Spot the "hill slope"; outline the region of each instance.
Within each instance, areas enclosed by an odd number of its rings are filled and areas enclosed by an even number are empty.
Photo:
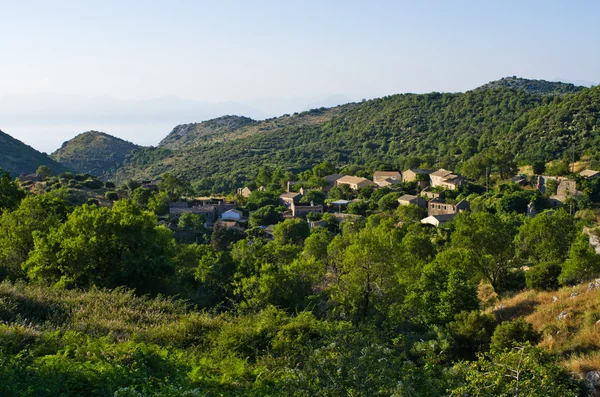
[[[53,159],[63,165],[72,169],[78,173],[88,173],[93,175],[102,176],[114,167],[120,166],[126,157],[133,151],[140,147],[134,144],[101,132],[93,131],[89,131],[78,135],[74,138],[64,143],[58,150],[50,155]]]
[[[526,79],[513,76],[502,78],[502,79],[490,82],[478,88],[479,90],[484,89],[511,88],[509,89],[522,90],[533,94],[542,95],[562,95],[580,92],[586,88],[569,83],[554,82],[543,80],[538,80]]]
[[[198,187],[215,191],[230,191],[255,177],[260,167],[281,168],[295,172],[303,171],[326,160],[338,167],[355,164],[367,171],[382,167],[404,169],[424,164],[458,170],[464,161],[489,148],[498,148],[519,162],[540,159],[549,160],[559,158],[575,144],[577,154],[595,156],[600,142],[599,130],[600,88],[582,88],[566,84],[520,79],[503,79],[501,85],[519,84],[509,87],[492,85],[463,93],[401,94],[327,109],[323,108],[261,121],[254,121],[230,116],[175,130],[156,148],[146,148],[135,151],[112,176],[118,180],[155,177],[167,171],[196,183]],[[565,93],[571,88],[577,93]],[[528,84],[533,88],[521,89]]]
[[[223,141],[234,138],[231,135],[235,136],[235,132],[255,121],[247,117],[239,116],[224,116],[199,123],[185,124],[176,126],[167,137],[162,140],[158,146],[170,149],[190,148],[202,143],[214,141]]]
[[[17,177],[20,173],[34,173],[39,166],[44,165],[48,166],[51,170],[53,174],[58,174],[62,172],[67,171],[67,167],[59,164],[45,154],[38,151],[20,141],[1,131],[0,132],[0,168],[4,171],[10,172],[13,177]]]

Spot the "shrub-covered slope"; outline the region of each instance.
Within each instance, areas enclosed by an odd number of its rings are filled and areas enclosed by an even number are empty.
[[[63,165],[72,169],[78,173],[88,173],[93,175],[102,176],[110,170],[121,165],[125,158],[133,151],[140,147],[134,144],[104,133],[95,131],[89,131],[78,135],[74,138],[66,142],[56,151],[50,156],[55,160]]]
[[[66,171],[67,167],[56,162],[45,154],[38,151],[20,141],[1,131],[0,132],[0,168],[4,171],[10,172],[13,177],[17,177],[20,173],[34,173],[40,165],[44,165],[48,166],[53,174],[57,174]]]

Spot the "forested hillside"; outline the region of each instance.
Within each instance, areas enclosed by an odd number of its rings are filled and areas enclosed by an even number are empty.
[[[29,146],[5,133],[0,130],[0,169],[7,171],[16,176],[22,173],[34,173],[40,166],[44,165],[48,166],[53,174],[57,174],[69,170],[66,166],[59,164],[43,153],[41,153]]]
[[[63,146],[50,155],[53,159],[78,173],[88,173],[93,175],[102,176],[110,170],[121,165],[126,157],[140,147],[134,144],[101,132],[93,131],[89,131],[79,135],[63,144]]]
[[[572,139],[577,139],[575,155],[595,155],[593,148],[597,146],[599,95],[600,89],[596,87],[575,94],[560,96],[539,95],[509,88],[482,89],[461,94],[434,93],[421,95],[410,94],[396,95],[331,109],[321,109],[251,124],[235,131],[240,138],[225,142],[207,143],[170,152],[159,149],[147,148],[133,155],[114,176],[118,180],[143,177],[155,177],[167,171],[197,183],[203,189],[228,192],[250,180],[260,167],[280,167],[293,172],[303,171],[323,161],[328,161],[340,168],[346,165],[357,165],[367,170],[381,168],[404,169],[422,164],[460,170],[461,163],[490,148],[495,148],[521,162],[546,161],[562,157],[566,151],[572,152]],[[152,159],[141,163],[139,158]]]
[[[580,92],[586,87],[576,86],[570,83],[554,82],[543,80],[536,80],[521,78],[514,76],[510,77],[506,77],[486,84],[478,88],[479,89],[512,88],[511,89],[526,91],[530,93],[542,95],[549,95],[553,96]]]

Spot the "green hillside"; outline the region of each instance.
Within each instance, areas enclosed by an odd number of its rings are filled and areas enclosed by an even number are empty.
[[[486,89],[507,88],[526,91],[530,93],[541,95],[560,95],[581,92],[585,87],[575,85],[570,83],[554,82],[543,80],[526,79],[514,76],[510,77],[506,77],[486,84],[477,89]]]
[[[225,141],[238,136],[235,132],[255,121],[252,119],[240,116],[225,116],[199,123],[185,124],[176,126],[168,136],[159,143],[159,147],[171,149],[176,149],[189,148],[205,142],[218,141]]]
[[[0,168],[4,171],[10,172],[13,177],[17,177],[20,173],[34,173],[40,165],[44,165],[48,166],[53,174],[57,174],[66,171],[68,168],[57,163],[45,154],[38,151],[20,141],[1,131],[0,132]]]
[[[261,121],[253,121],[245,117],[227,116],[201,123],[177,126],[156,148],[141,148],[120,153],[119,158],[126,156],[122,166],[117,166],[118,162],[109,162],[84,170],[99,174],[109,172],[110,179],[120,180],[154,178],[167,171],[194,182],[200,189],[218,192],[229,192],[255,177],[261,167],[280,168],[298,173],[327,160],[336,167],[357,166],[366,172],[383,167],[404,169],[424,164],[459,170],[465,161],[491,148],[496,148],[516,161],[525,162],[556,159],[575,148],[576,155],[595,155],[599,128],[600,88],[583,88],[569,84],[514,78],[506,78],[464,93],[399,94],[328,109],[323,108]],[[90,157],[85,149],[81,155],[84,159]],[[85,145],[72,146],[70,142],[65,146],[75,149]],[[105,152],[105,157],[111,154],[110,149]]]
[[[51,154],[52,158],[63,165],[72,169],[78,173],[88,173],[93,175],[102,176],[112,168],[120,166],[127,156],[133,151],[140,147],[134,144],[101,132],[93,131],[89,131],[78,135],[74,138],[64,143],[58,150]]]

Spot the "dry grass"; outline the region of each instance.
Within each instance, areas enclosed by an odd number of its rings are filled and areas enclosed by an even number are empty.
[[[582,374],[591,370],[600,370],[600,324],[595,323],[600,320],[600,288],[588,290],[588,283],[572,287],[565,287],[558,291],[546,292],[525,291],[512,297],[499,300],[494,308],[487,308],[486,312],[495,314],[498,320],[503,321],[521,317],[532,324],[536,330],[543,334],[539,346],[553,353],[560,354],[564,357],[563,363],[567,368]],[[559,314],[564,312],[568,315],[562,319],[558,318]],[[572,299],[571,294],[577,294]]]

